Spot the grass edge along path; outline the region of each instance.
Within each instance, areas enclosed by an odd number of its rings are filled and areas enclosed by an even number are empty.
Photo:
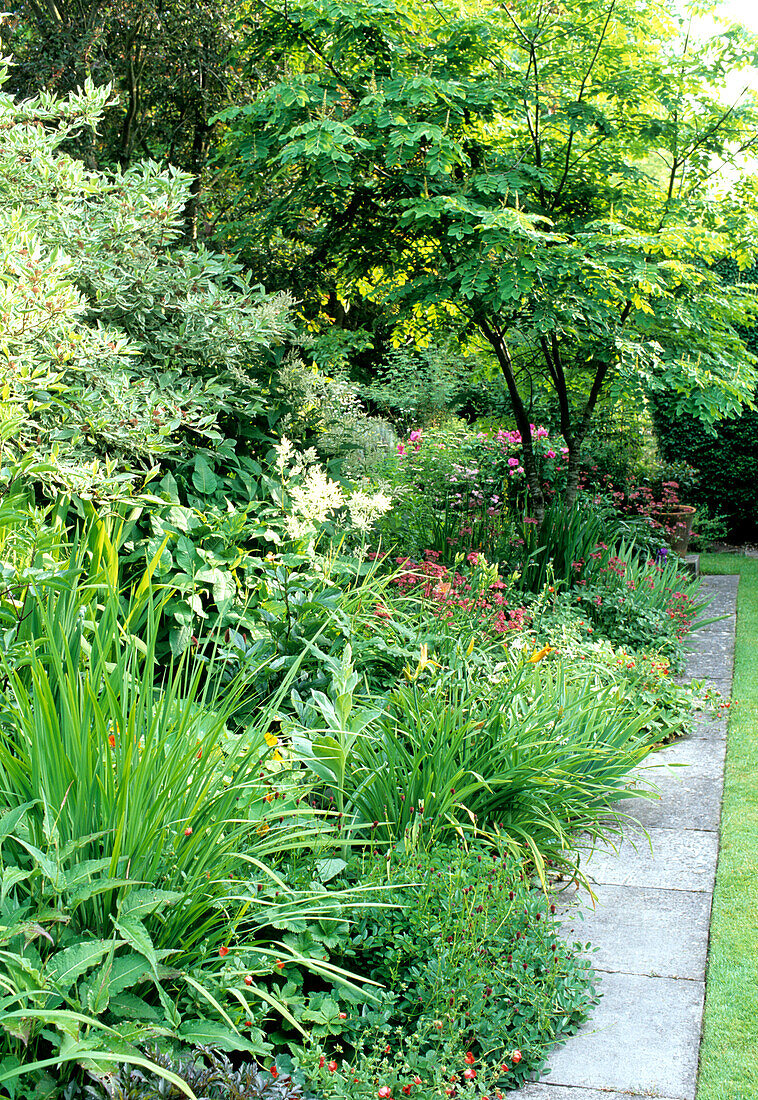
[[[703,574],[740,574],[737,609],[734,678],[729,722],[718,864],[712,911],[697,1100],[755,1100],[758,1096],[758,643],[758,560],[722,554],[701,556]]]

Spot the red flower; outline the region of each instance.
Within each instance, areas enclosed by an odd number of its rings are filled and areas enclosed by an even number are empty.
[[[270,1072],[273,1078],[275,1079],[278,1077],[279,1073],[277,1068],[275,1064],[270,1067]]]
[[[323,1068],[325,1064],[325,1058],[322,1054],[319,1059],[319,1068]]]
[[[345,1012],[340,1012],[339,1014],[339,1018],[344,1020],[345,1019],[347,1018],[347,1013]]]
[[[464,1072],[464,1077],[469,1080],[473,1080],[477,1075],[476,1070],[469,1066]]]
[[[281,970],[282,969],[286,966],[285,962],[281,960],[277,960],[275,964],[276,967]]]
[[[328,1067],[329,1071],[333,1073],[337,1071],[338,1065],[336,1061],[333,1060],[328,1063]]]
[[[224,945],[219,948],[219,956],[223,958],[229,953],[229,946]]]
[[[188,826],[184,831],[184,835],[188,837],[192,835],[192,831],[193,833],[192,827]]]
[[[401,1092],[406,1095],[410,1095],[412,1087],[412,1084],[407,1084],[401,1087]]]
[[[473,1065],[475,1062],[475,1057],[472,1052],[468,1051],[464,1057],[464,1061],[469,1065]]]
[[[413,1083],[417,1085],[421,1085],[423,1080],[419,1077],[421,1076],[416,1075],[413,1080]]]
[[[386,1100],[391,1097],[391,1088],[386,1085],[380,1087],[377,1091],[377,1096],[382,1100]]]
[[[111,748],[115,748],[115,735],[111,733],[108,737],[108,742]]]
[[[511,1059],[514,1064],[519,1064],[522,1060],[522,1054],[520,1050],[516,1049],[511,1053]]]
[[[253,979],[251,975],[246,975],[244,978],[244,984],[247,986],[252,986],[253,982]]]

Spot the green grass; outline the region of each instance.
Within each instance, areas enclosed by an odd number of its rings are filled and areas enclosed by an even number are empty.
[[[721,845],[714,897],[707,976],[704,1027],[697,1100],[754,1100],[758,1095],[758,735],[758,571],[758,560],[726,555],[702,555],[701,568],[709,574],[740,573],[733,700],[730,718],[721,827]]]

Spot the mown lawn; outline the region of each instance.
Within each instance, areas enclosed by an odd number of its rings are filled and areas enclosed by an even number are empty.
[[[721,843],[713,907],[706,990],[704,1031],[701,1049],[698,1100],[754,1100],[758,1095],[758,645],[758,559],[747,559],[730,555],[704,555],[701,560],[702,571],[712,574],[741,573],[738,596],[736,647],[733,704],[730,715],[723,805],[721,823]]]

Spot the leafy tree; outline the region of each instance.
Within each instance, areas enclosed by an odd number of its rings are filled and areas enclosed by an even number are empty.
[[[251,62],[274,50],[287,57],[278,78],[251,103],[222,113],[230,128],[226,153],[240,184],[240,206],[248,211],[247,255],[283,254],[294,292],[312,318],[377,303],[406,336],[436,326],[486,340],[502,372],[525,448],[525,464],[536,515],[544,505],[531,445],[530,394],[540,381],[551,386],[569,453],[568,502],[577,490],[581,449],[601,392],[610,390],[643,401],[648,390],[665,389],[708,424],[731,412],[753,394],[754,364],[734,326],[750,322],[754,307],[749,293],[737,286],[725,292],[713,262],[728,254],[747,266],[756,236],[748,188],[721,199],[713,185],[721,167],[736,165],[758,136],[758,113],[750,96],[725,108],[718,91],[728,73],[753,59],[754,43],[734,30],[705,47],[694,47],[657,0],[640,5],[627,0],[515,0],[505,3],[411,5],[405,0],[265,0],[266,17],[246,44]]]
[[[14,0],[2,35],[5,47],[15,57],[8,87],[19,96],[31,96],[42,90],[65,94],[84,86],[86,78],[98,85],[110,83],[116,92],[104,112],[100,135],[89,129],[77,133],[74,146],[92,168],[103,161],[126,167],[136,159],[165,160],[193,174],[185,215],[188,236],[195,238],[202,229],[203,192],[213,133],[210,117],[235,93],[241,97],[244,92],[229,59],[232,48],[239,43],[234,4],[226,0],[22,0]]]
[[[0,375],[4,413],[24,416],[19,445],[49,459],[53,477],[66,487],[94,493],[112,492],[163,465],[194,460],[198,479],[204,476],[202,452],[234,467],[257,432],[255,417],[266,410],[267,400],[255,373],[262,355],[289,332],[288,300],[252,285],[229,255],[176,247],[191,181],[186,174],[148,162],[114,174],[90,171],[60,150],[60,146],[85,127],[95,127],[107,100],[109,90],[88,88],[61,101],[46,93],[19,104],[0,91]]]

